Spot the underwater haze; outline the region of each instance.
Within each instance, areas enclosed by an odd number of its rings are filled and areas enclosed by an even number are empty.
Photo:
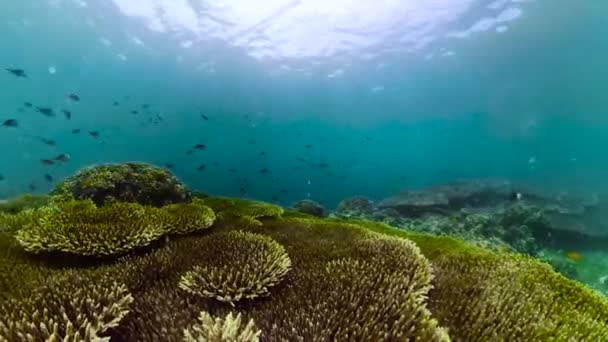
[[[363,195],[377,200],[403,189],[423,187],[460,179],[503,178],[544,188],[608,189],[608,126],[607,115],[608,46],[605,1],[459,0],[364,1],[278,0],[253,1],[135,0],[91,1],[81,0],[5,1],[0,12],[1,65],[0,144],[4,146],[0,166],[0,199],[26,192],[45,193],[58,181],[87,165],[140,160],[169,168],[190,186],[216,195],[248,197],[287,205],[307,197],[332,208],[344,197]]]

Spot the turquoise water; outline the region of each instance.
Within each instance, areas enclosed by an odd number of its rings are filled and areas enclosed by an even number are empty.
[[[173,166],[174,172],[190,186],[219,195],[239,195],[287,204],[309,197],[331,207],[346,196],[361,195],[379,199],[404,188],[424,186],[462,178],[500,177],[552,188],[606,188],[607,154],[606,89],[608,50],[603,17],[608,5],[599,1],[423,1],[371,3],[353,0],[328,3],[317,1],[263,1],[257,5],[228,1],[221,2],[116,0],[107,2],[55,0],[10,2],[0,13],[0,33],[3,43],[0,67],[25,69],[27,79],[4,72],[0,75],[0,119],[17,119],[19,127],[0,127],[0,144],[5,147],[0,164],[0,199],[26,192],[47,192],[58,180],[89,164],[135,160]],[[72,157],[66,164],[47,166],[40,162],[66,152]],[[22,103],[51,108],[58,114],[49,118]],[[206,150],[186,154],[195,144],[205,144]],[[66,97],[72,92],[81,98],[77,103]],[[55,140],[55,147],[43,143],[39,138]],[[96,140],[87,131],[100,132]],[[68,121],[61,109],[72,113]]]

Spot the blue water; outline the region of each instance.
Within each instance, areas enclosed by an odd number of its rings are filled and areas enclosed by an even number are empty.
[[[296,1],[274,0],[246,3],[234,0],[218,2],[179,0],[135,1],[50,0],[7,2],[0,12],[1,68],[23,68],[29,77],[19,78],[7,72],[0,73],[0,120],[18,119],[19,128],[1,127],[0,199],[26,192],[46,192],[62,178],[89,164],[135,160],[174,166],[174,172],[191,186],[214,194],[244,196],[287,204],[310,197],[332,208],[343,197],[360,194],[379,199],[406,187],[417,187],[463,178],[501,177],[545,187],[601,189],[608,186],[608,135],[606,83],[608,76],[608,42],[605,24],[608,3],[601,1],[448,0],[438,1]],[[72,158],[63,165],[44,166],[40,161],[68,152]],[[22,103],[53,108],[57,115],[49,118]],[[195,144],[206,144],[206,150],[186,154]],[[56,140],[55,147],[42,143],[39,138]],[[77,103],[66,98],[72,92],[81,97]],[[73,114],[69,121],[60,110],[64,108]],[[96,140],[87,131],[100,132]]]

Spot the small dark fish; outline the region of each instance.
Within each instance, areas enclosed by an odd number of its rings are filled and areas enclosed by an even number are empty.
[[[13,119],[10,119],[6,120],[0,125],[4,127],[9,127],[13,128],[18,127],[18,123],[17,120]]]
[[[199,171],[204,171],[206,169],[206,165],[205,164],[201,164],[197,169]]]
[[[99,132],[97,131],[88,131],[89,135],[95,139],[99,138]]]
[[[63,113],[68,120],[71,119],[72,115],[70,111],[63,109],[65,110],[62,110]]]
[[[51,175],[47,173],[47,174],[44,175],[44,179],[48,182],[53,182],[53,177]]]
[[[236,169],[230,168],[232,169],[227,170],[232,173],[236,173],[238,171]]]
[[[119,102],[115,101],[113,102],[113,106],[119,106]]]
[[[47,159],[42,159],[41,161],[43,165],[50,166],[50,165],[54,165],[54,161]]]
[[[316,166],[320,168],[325,168],[329,166],[327,163],[323,162],[320,163],[315,165]]]
[[[308,149],[312,148],[312,145],[305,145],[305,148]]]
[[[63,153],[53,159],[55,160],[62,163],[65,163],[70,160],[71,156],[69,154],[65,153]]]
[[[72,101],[76,102],[80,101],[80,97],[77,94],[71,93],[66,97]]]
[[[148,109],[150,106],[147,104],[143,104],[142,103],[141,108],[146,109]]]
[[[297,157],[297,160],[304,163],[308,163],[308,160],[301,157]]]
[[[18,69],[6,68],[5,70],[17,77],[21,77],[26,78],[27,76],[24,70],[22,69]]]
[[[254,145],[256,142],[254,140],[250,140],[249,143],[250,145]]]
[[[132,110],[131,113],[133,114],[137,114],[140,113],[136,110]]]
[[[168,169],[173,169],[174,167],[174,165],[170,163],[169,163],[165,165]]]
[[[31,108],[33,105],[33,104],[29,102],[25,102],[23,103],[25,107]]]
[[[206,145],[202,144],[198,144],[194,146],[193,149],[199,150],[203,150],[206,149]]]
[[[57,143],[53,140],[52,139],[40,138],[40,141],[45,144],[51,146],[55,146],[56,144]]]
[[[372,138],[368,136],[367,137],[366,135],[365,140],[369,141],[373,139]]]
[[[33,192],[37,190],[37,186],[36,182],[33,181],[29,183],[28,188],[31,192]]]
[[[185,153],[188,155],[192,155],[194,151],[193,150],[189,150]]]
[[[1,173],[0,176],[0,181],[3,181],[5,178]]]
[[[77,134],[82,130],[78,129],[73,129],[72,132],[72,134]]]
[[[260,173],[264,174],[268,173],[268,169],[266,168],[262,168],[260,171]]]
[[[288,194],[288,190],[284,189],[282,189],[281,188],[280,193],[284,195]]]
[[[37,111],[42,114],[46,116],[55,116],[53,109],[46,107],[36,107]]]
[[[258,154],[261,156],[266,156],[266,153],[263,151]]]
[[[210,120],[209,119],[206,115],[202,114],[201,113],[201,118],[202,118],[206,121]]]
[[[246,194],[247,192],[246,188],[242,187],[240,187],[239,192],[242,194]]]

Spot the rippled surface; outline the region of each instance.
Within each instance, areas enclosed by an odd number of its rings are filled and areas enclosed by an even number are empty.
[[[219,39],[231,45],[244,48],[249,55],[258,58],[286,58],[329,57],[340,54],[366,52],[359,57],[367,58],[386,52],[413,52],[427,47],[430,43],[450,38],[466,38],[485,31],[506,32],[512,23],[523,15],[526,0],[498,0],[490,3],[479,0],[418,0],[408,1],[388,0],[378,1],[356,0],[270,0],[246,2],[235,0],[197,2],[182,0],[161,0],[149,1],[113,0],[121,12],[128,16],[141,19],[146,27],[153,31],[170,33],[187,38],[180,43],[185,47],[191,47],[213,39]],[[451,56],[454,51],[440,50],[442,56]]]

